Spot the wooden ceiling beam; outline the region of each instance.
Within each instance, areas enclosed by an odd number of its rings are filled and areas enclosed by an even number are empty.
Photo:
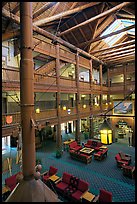
[[[13,32],[7,32],[2,34],[2,42],[16,37],[20,35],[20,30],[17,30]]]
[[[103,39],[106,39],[107,38],[118,34],[124,32],[133,28],[135,28],[135,25],[131,25],[131,26],[126,27],[117,31],[115,31],[109,34],[105,35],[101,37],[100,36],[95,39],[94,39],[90,41],[91,43],[99,41]]]
[[[20,6],[20,2],[17,2],[17,4],[12,11],[13,14],[16,14],[19,10]]]
[[[43,14],[43,12],[44,12],[50,8],[58,2],[47,2],[49,3],[45,3],[42,7],[39,7],[41,8],[37,10],[33,15],[33,20],[39,16]]]
[[[106,62],[106,60],[110,60],[124,57],[131,55],[134,55],[136,53],[134,52],[130,52],[132,53],[123,54],[120,56],[111,57],[103,60]]]
[[[49,17],[53,15],[54,15],[54,14],[59,6],[60,4],[60,2],[57,2],[56,5],[55,4],[51,12],[50,13]]]
[[[133,45],[127,46],[119,49],[119,48],[108,52],[104,52],[98,55],[98,57],[101,56],[102,57],[104,55],[111,54],[117,52],[124,51],[122,50],[127,50],[133,48],[135,48],[135,44]]]
[[[96,20],[101,18],[105,16],[113,13],[120,9],[121,9],[126,6],[127,6],[133,3],[134,2],[124,2],[116,6],[115,7],[108,10],[98,15],[91,18],[86,21],[79,24],[73,27],[72,27],[69,29],[62,32],[61,32],[59,36],[61,36],[79,27],[81,27]]]
[[[69,8],[72,9],[79,3],[77,2],[73,2],[72,6]]]
[[[69,48],[82,54],[87,57],[92,59],[100,63],[100,64],[104,64],[104,62],[84,51],[71,44],[56,36],[50,33],[49,32],[42,29],[37,26],[36,27],[33,23],[33,31],[37,32],[38,33],[43,36],[47,37],[48,38],[65,46]],[[8,11],[4,9],[2,9],[2,15],[3,15],[8,18],[15,22],[15,23],[20,24],[20,18],[17,16],[13,14],[12,14]]]
[[[86,39],[87,41],[87,39],[82,29],[80,27],[79,30],[85,41]],[[74,18],[74,22],[77,24],[78,24],[77,20],[75,19],[77,18]],[[72,31],[71,33],[73,33]]]
[[[91,54],[96,54],[100,52],[107,51],[105,50],[110,50],[116,48],[118,48],[122,46],[130,45],[135,43],[135,40],[130,40],[132,41],[129,41],[115,45],[108,48],[106,48],[98,50],[91,52]]]
[[[130,15],[117,13],[116,16],[124,19],[135,20],[135,16],[134,15]]]
[[[2,2],[2,9],[7,3],[9,2]]]
[[[108,54],[102,57],[101,55],[100,59],[102,60],[106,60],[108,58],[120,55],[127,53],[129,53],[135,51],[135,48],[131,48],[133,49],[123,50],[125,51],[120,51],[116,53],[110,54]]]
[[[68,15],[71,15],[72,14],[80,11],[95,5],[98,3],[101,3],[99,2],[92,2],[87,4],[86,4],[82,6],[80,6],[76,8],[66,11],[60,13],[50,17],[38,20],[39,21],[34,22],[34,25],[39,26],[41,26],[52,21],[54,21],[64,17]]]
[[[88,44],[91,43],[92,43],[103,40],[104,39],[105,39],[114,35],[116,35],[122,32],[124,32],[135,27],[135,25],[134,25],[127,27],[117,31],[115,31],[109,34],[105,35],[101,37],[100,36],[92,40],[84,42],[85,43],[81,43],[81,46],[88,43]],[[110,17],[111,19],[111,16]]]
[[[98,21],[101,19],[99,19],[95,22],[94,29],[92,36],[92,40],[93,39],[95,38],[95,34],[97,29],[100,22]],[[99,12],[100,13],[102,13],[105,6],[105,5],[104,1],[100,7]],[[95,7],[96,12],[97,14],[97,9]]]
[[[110,64],[114,64],[112,63],[116,64],[116,62],[124,64],[122,63],[125,63],[127,61],[132,61],[136,58],[133,56],[126,57],[128,56],[117,59],[110,60],[106,63],[109,65]]]
[[[132,15],[135,15],[134,11],[132,9],[128,7],[124,8],[122,8],[122,10]],[[109,4],[113,6],[115,6],[119,4],[116,2],[106,2]]]

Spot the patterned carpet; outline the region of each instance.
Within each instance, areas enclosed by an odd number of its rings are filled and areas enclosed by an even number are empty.
[[[120,151],[132,155],[131,165],[135,165],[135,147],[128,147],[127,144],[114,143],[110,145],[107,145],[109,150],[108,151],[108,155],[105,160],[101,161],[94,160],[93,156],[91,163],[87,164],[80,162],[81,161],[72,160],[69,155],[69,152],[63,150],[63,154],[61,158],[56,158],[55,154],[55,150],[56,146],[55,142],[49,140],[42,149],[38,149],[36,153],[36,158],[41,160],[43,169],[42,170],[43,172],[49,169],[49,166],[52,165],[58,168],[58,176],[62,176],[63,172],[67,172],[72,174],[90,183],[90,190],[93,194],[98,195],[99,193],[99,189],[103,188],[113,193],[113,202],[135,202],[135,180],[124,176],[121,169],[117,167],[115,159],[115,155]],[[13,149],[2,156],[6,157],[10,155],[13,159],[12,170],[12,175],[20,170],[20,165],[15,165],[16,152],[16,148],[11,148]],[[9,173],[4,173],[2,176],[2,182],[4,185],[4,179],[9,176]]]

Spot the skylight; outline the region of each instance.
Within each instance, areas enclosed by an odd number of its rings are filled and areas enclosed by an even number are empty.
[[[115,20],[102,34],[101,37],[109,34],[116,31],[120,30],[124,28],[132,25],[135,24],[134,21],[121,19],[119,19]],[[131,29],[127,31],[120,33],[116,35],[114,35],[103,40],[109,45],[110,46],[111,46],[115,44],[120,38],[125,35],[125,32],[129,33],[133,35],[135,35],[135,28]]]

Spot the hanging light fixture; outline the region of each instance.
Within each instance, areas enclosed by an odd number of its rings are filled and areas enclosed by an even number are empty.
[[[106,118],[105,118],[103,123],[101,125],[99,129],[101,136],[101,143],[106,144],[111,144],[112,142],[112,129],[109,123]]]
[[[86,108],[86,104],[84,104],[83,106],[84,110]]]
[[[63,110],[66,110],[67,109],[65,105],[63,106]]]
[[[40,108],[36,108],[36,113],[40,113]]]

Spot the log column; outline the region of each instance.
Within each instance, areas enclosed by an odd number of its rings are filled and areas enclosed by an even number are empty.
[[[124,69],[123,71],[124,75],[124,97],[126,97],[127,93],[126,93],[127,79],[127,75],[126,71],[127,65],[125,65],[127,64],[123,65]]]
[[[90,93],[89,98],[90,110],[89,125],[89,137],[90,139],[93,138],[93,95],[91,94]],[[90,68],[89,72],[90,78],[90,92],[92,89],[92,77],[93,65],[92,67],[93,63],[92,65],[93,61],[91,58],[90,63]]]
[[[100,85],[101,89],[100,100],[100,105],[99,103],[100,107],[100,111],[102,112],[102,65],[101,63],[99,67],[99,71]]]
[[[76,133],[75,138],[78,143],[80,143],[80,115],[79,111],[80,105],[80,100],[79,85],[79,52],[77,52],[76,55],[76,67],[75,71],[76,81],[77,90],[76,97],[76,109],[77,113],[76,128]]]
[[[34,121],[34,71],[33,66],[34,68],[32,49],[33,49],[33,45],[32,41],[33,37],[32,18],[32,3],[30,2],[24,2],[20,4],[21,14],[22,12],[22,14],[20,18],[21,24],[20,22],[21,32],[21,54],[20,81],[20,87],[21,109],[21,115],[22,137],[22,166],[23,170],[24,180],[26,180],[29,178],[33,178],[34,174],[35,164],[35,131],[33,123]]]
[[[57,90],[56,97],[57,113],[58,122],[57,127],[57,135],[56,142],[57,152],[59,156],[61,156],[62,146],[61,128],[61,112],[60,108],[61,110],[60,99],[60,56],[59,52],[60,48],[59,49],[59,45],[57,42],[56,47],[56,78]]]

